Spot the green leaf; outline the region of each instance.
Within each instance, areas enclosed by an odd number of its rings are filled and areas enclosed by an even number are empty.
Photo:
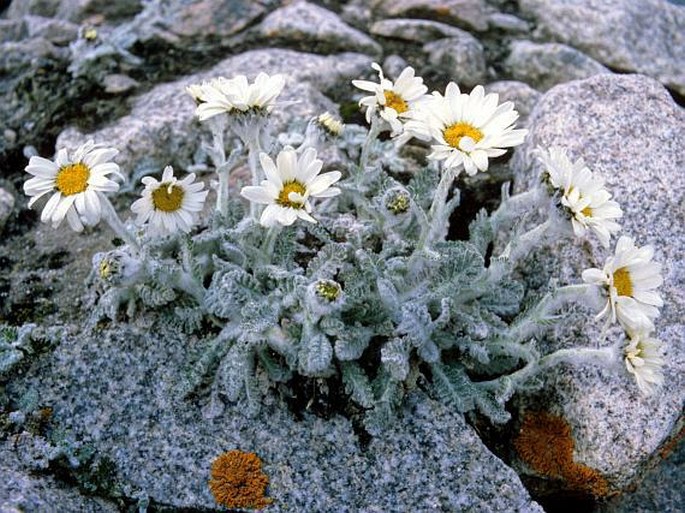
[[[368,378],[364,371],[355,362],[341,362],[342,380],[345,385],[345,389],[352,399],[364,408],[371,408],[375,402],[372,388]]]

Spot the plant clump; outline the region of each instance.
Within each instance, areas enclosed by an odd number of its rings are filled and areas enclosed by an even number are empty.
[[[522,143],[528,131],[516,127],[517,110],[480,86],[465,94],[454,81],[432,94],[409,66],[393,82],[375,65],[379,81],[359,80],[352,83],[367,94],[360,99],[370,128],[346,127],[329,113],[311,118],[298,146],[286,144],[273,131],[273,113],[282,107],[278,97],[289,81],[282,75],[219,77],[187,88],[203,130],[198,136],[215,184],[216,195],[209,196],[201,176],[165,168],[160,179],[144,176],[141,197],[131,207],[136,219],[122,222],[107,194],[119,192],[121,175],[114,148],[88,141],[74,150],[59,150],[54,161],[37,156],[30,158],[24,189],[32,206],[42,201],[41,221],[81,231],[104,220],[125,244],[92,258],[98,300],[91,317],[135,322],[143,309],[158,323],[184,333],[200,333],[207,351],[182,374],[178,387],[183,398],[208,389],[212,406],[244,401],[246,413],[256,413],[268,388],[287,392],[298,379],[341,382],[369,434],[379,434],[392,423],[409,389],[424,382],[432,394],[461,413],[479,411],[494,423],[508,422],[507,400],[547,368],[561,363],[594,364],[620,369],[633,376],[641,392],[651,394],[663,383],[661,344],[654,336],[660,306],[661,264],[652,261],[654,250],[622,235],[602,269],[587,269],[576,283],[560,286],[552,280],[542,295],[533,294],[517,276],[517,266],[540,247],[564,237],[595,237],[608,248],[623,212],[602,181],[581,159],[572,162],[563,148],[538,149],[541,179],[533,189],[511,196],[505,183],[498,208],[459,221],[469,227],[466,241],[448,238],[451,219],[460,202],[459,177],[487,172],[491,162]],[[592,347],[565,348],[546,354],[538,343],[561,317],[558,313],[574,301],[600,313],[591,322],[603,321],[602,334]],[[426,150],[427,166],[404,159],[400,149],[410,142]],[[333,143],[341,149],[341,169],[329,169],[319,157]],[[621,326],[626,336],[606,341],[606,334],[613,323]],[[236,184],[237,170],[245,166],[250,174]],[[14,347],[6,346],[10,359],[19,356]]]
[[[209,487],[217,503],[230,508],[262,509],[271,503],[272,499],[265,497],[266,489],[269,482],[268,476],[262,472],[261,461],[255,453],[244,452],[239,450],[233,450],[224,453],[217,457],[211,465],[211,477],[209,483]]]

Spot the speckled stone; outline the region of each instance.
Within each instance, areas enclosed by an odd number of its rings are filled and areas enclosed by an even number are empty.
[[[665,450],[659,455],[664,458],[662,462],[649,472],[643,481],[637,484],[635,488],[599,506],[596,513],[678,513],[682,511],[682,502],[683,482],[685,482],[685,438],[681,438],[680,442],[676,444],[672,451]]]
[[[685,252],[685,184],[682,179],[685,160],[682,136],[685,131],[685,113],[657,81],[641,75],[598,75],[591,78],[557,86],[540,99],[529,119],[530,132],[523,145],[517,148],[512,164],[519,191],[538,181],[539,167],[532,155],[535,146],[564,146],[573,160],[582,157],[591,169],[606,180],[606,186],[623,208],[622,233],[634,237],[638,246],[652,244],[656,250],[654,260],[663,264],[664,283],[660,290],[665,304],[656,322],[656,336],[664,342],[665,386],[655,397],[642,397],[634,381],[624,368],[610,369],[587,366],[562,366],[547,373],[544,380],[544,396],[558,398],[552,407],[570,422],[575,441],[575,459],[601,472],[614,488],[623,489],[639,478],[660,446],[668,440],[682,413],[685,400],[685,268],[682,257]],[[602,266],[610,253],[590,235],[584,242],[566,240],[530,256],[522,271],[531,285],[545,285],[549,278],[558,278],[560,284],[580,283],[582,269]],[[542,349],[550,351],[561,346],[594,346],[601,328],[593,319],[594,311],[578,307],[564,314],[564,322],[542,343]],[[518,407],[523,411],[530,406],[527,395],[519,397]],[[620,336],[620,329],[609,332],[607,345]]]
[[[499,31],[509,34],[523,34],[530,31],[530,26],[528,22],[518,17],[507,13],[495,12],[489,15],[488,19],[489,29]]]
[[[271,12],[260,24],[256,31],[261,38],[271,44],[275,41],[301,50],[312,51],[319,53],[331,53],[349,51],[378,55],[382,53],[381,46],[364,33],[348,25],[335,13],[311,3],[299,0]]]
[[[77,25],[68,21],[37,16],[27,16],[24,18],[26,25],[29,38],[38,37],[42,37],[49,41],[58,45],[66,45],[77,38],[79,29]]]
[[[464,31],[448,24],[428,20],[416,19],[389,19],[378,21],[372,24],[369,30],[372,35],[388,38],[392,38],[412,42],[427,43],[439,39],[450,37],[458,37],[463,35]]]
[[[0,19],[0,43],[15,41],[13,42],[19,41],[26,37],[27,33],[27,29],[25,21],[22,19]]]
[[[489,451],[461,416],[419,393],[411,395],[401,415],[391,429],[374,440],[362,451],[349,421],[337,415],[325,420],[306,413],[298,421],[277,397],[269,397],[258,415],[249,419],[240,405],[228,407],[215,418],[203,418],[203,401],[183,401],[175,389],[188,366],[207,345],[194,337],[180,336],[168,330],[119,325],[103,331],[64,337],[60,345],[26,374],[11,382],[7,392],[16,398],[30,389],[40,390],[41,403],[53,407],[53,422],[68,432],[78,442],[95,448],[99,456],[106,456],[116,464],[118,481],[126,497],[150,496],[156,502],[179,508],[215,508],[207,483],[211,461],[224,451],[235,449],[257,453],[263,463],[263,469],[270,479],[268,496],[274,500],[268,511],[314,511],[363,512],[414,511],[430,512],[465,511],[516,513],[544,513],[522,486],[516,474]]]
[[[545,91],[558,84],[574,80],[587,78],[596,74],[605,73],[611,73],[608,69],[593,59],[579,51],[566,45],[555,43],[540,44],[527,41],[513,41],[510,46],[510,53],[504,62],[504,69],[513,79],[524,82],[541,91]]]
[[[427,56],[427,62],[422,69],[422,73],[431,72],[447,81],[454,81],[460,85],[469,88],[485,82],[487,74],[485,54],[483,45],[475,38],[465,31],[460,36],[441,39],[423,45],[423,51]]]
[[[105,142],[116,147],[120,150],[117,160],[125,174],[142,170],[160,170],[169,164],[185,169],[194,163],[194,157],[199,145],[199,137],[191,135],[206,130],[200,126],[194,115],[195,107],[194,101],[185,91],[186,86],[219,76],[231,77],[240,74],[245,74],[252,80],[261,71],[271,74],[284,73],[288,82],[279,98],[283,101],[296,101],[286,108],[276,108],[273,113],[278,130],[284,129],[294,120],[304,120],[328,110],[334,112],[337,107],[320,91],[342,84],[348,84],[351,79],[360,76],[370,68],[371,58],[358,54],[341,54],[329,57],[278,49],[267,49],[250,51],[224,60],[209,71],[186,77],[174,82],[159,85],[139,96],[133,102],[130,114],[108,126],[91,134],[84,134],[73,128],[66,129],[58,138],[57,147],[76,147],[91,136],[97,142]]]
[[[482,32],[488,30],[488,15],[494,10],[483,0],[380,0],[373,5],[378,17],[397,18],[425,18],[458,26],[470,30]]]
[[[253,23],[258,18],[266,13],[266,9],[262,1],[242,0],[172,0],[167,3],[162,19],[163,27],[171,33],[185,39],[184,43],[198,41],[211,41],[214,46],[217,40],[231,36],[241,31]],[[157,14],[158,8],[155,4],[150,4],[146,9],[148,16]]]
[[[650,75],[681,94],[685,93],[685,9],[662,0],[617,0],[610,2],[603,0],[520,0],[519,4],[522,14],[535,20],[536,28],[535,34],[538,39],[561,42],[577,48],[610,68],[625,71],[632,71]]]
[[[47,513],[58,512],[106,513],[115,513],[120,510],[109,502],[99,498],[82,495],[78,490],[56,480],[50,475],[32,475],[24,471],[12,448],[11,442],[6,442],[0,446],[0,513],[43,512]]]

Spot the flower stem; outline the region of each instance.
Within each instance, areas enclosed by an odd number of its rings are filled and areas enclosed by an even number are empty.
[[[121,220],[110,200],[103,194],[99,193],[98,195],[101,201],[102,209],[102,215],[105,221],[119,238],[120,238],[126,242],[137,255],[140,251],[140,246],[133,236],[129,233],[124,224]]]
[[[222,126],[216,125],[212,125],[213,146],[212,151],[212,158],[219,181],[216,209],[222,217],[226,217],[228,210],[229,186],[229,169],[226,165],[226,159],[224,141],[224,131]]]
[[[379,135],[381,126],[380,119],[377,117],[373,117],[368,133],[361,151],[358,172],[358,177],[364,174],[370,155],[371,147]],[[357,185],[359,181],[357,180]]]
[[[278,235],[281,231],[281,225],[270,226],[261,246],[261,251],[266,263],[270,263],[272,259],[276,240]]]
[[[254,135],[247,141],[245,141],[248,149],[248,163],[251,173],[251,185],[258,186],[260,182],[260,176],[257,164],[260,151],[261,151],[259,143],[259,130],[255,129]],[[250,215],[253,219],[257,219],[259,204],[250,201]]]

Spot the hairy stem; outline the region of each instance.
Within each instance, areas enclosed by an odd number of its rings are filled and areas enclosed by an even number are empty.
[[[101,199],[102,211],[102,215],[105,221],[119,238],[125,241],[131,248],[135,254],[140,254],[140,246],[133,236],[129,233],[124,224],[121,220],[110,200],[104,194],[98,193],[99,198]]]

